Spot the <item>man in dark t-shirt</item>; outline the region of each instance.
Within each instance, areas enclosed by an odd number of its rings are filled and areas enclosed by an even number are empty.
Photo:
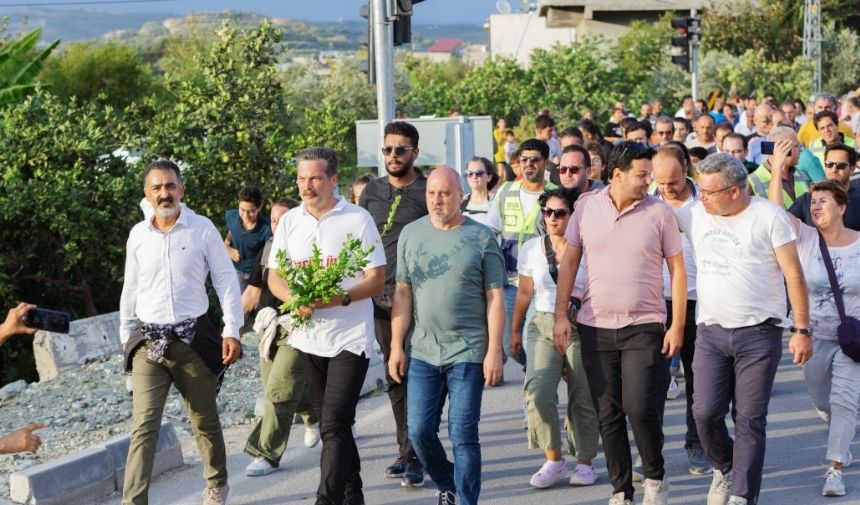
[[[847,190],[848,196],[847,206],[843,219],[845,227],[855,230],[860,231],[860,180],[850,180],[853,172],[857,158],[857,152],[852,148],[843,144],[833,144],[826,147],[824,169],[826,179],[838,182]],[[802,195],[796,199],[789,209],[790,213],[810,226],[815,226],[811,216],[811,192]]]
[[[419,137],[417,129],[413,125],[403,122],[394,122],[386,125],[384,132],[383,150],[387,175],[369,182],[360,196],[359,205],[370,213],[380,233],[386,257],[385,276],[385,288],[383,294],[373,298],[376,337],[382,351],[386,371],[391,349],[391,311],[395,280],[397,253],[397,242],[404,226],[428,214],[425,194],[426,188],[426,178],[413,167],[419,153],[418,144]],[[397,441],[399,446],[399,457],[384,471],[387,478],[400,478],[403,487],[422,486],[424,482],[424,468],[416,455],[407,431],[407,417],[406,382],[398,383],[387,375],[388,393],[395,420]]]

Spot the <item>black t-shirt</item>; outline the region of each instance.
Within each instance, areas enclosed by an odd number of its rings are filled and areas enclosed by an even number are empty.
[[[277,310],[281,303],[272,293],[269,289],[267,279],[268,269],[262,265],[263,259],[263,254],[267,252],[271,247],[264,246],[257,256],[247,283],[251,286],[262,289],[258,306],[259,308],[270,307]],[[266,244],[270,245],[274,237],[270,237]]]
[[[409,185],[402,188],[396,188],[389,183],[389,177],[385,176],[371,181],[366,186],[361,194],[359,205],[367,210],[371,215],[381,235],[386,258],[385,273],[385,287],[384,294],[390,297],[394,292],[397,253],[397,243],[401,232],[404,226],[428,214],[426,202],[426,179],[422,174],[417,174],[417,179]],[[391,206],[397,195],[401,195],[401,201],[395,213],[392,227],[387,233],[381,234],[386,224]]]
[[[846,211],[843,218],[844,225],[849,228],[855,230],[860,231],[860,180],[851,181],[849,188]],[[811,193],[805,193],[796,199],[789,209],[790,213],[811,227],[815,225],[811,217]]]

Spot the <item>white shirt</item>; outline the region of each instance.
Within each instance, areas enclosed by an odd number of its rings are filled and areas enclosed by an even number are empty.
[[[374,246],[365,271],[387,264],[380,236],[371,216],[365,209],[347,202],[344,198],[338,198],[335,206],[318,220],[308,213],[304,204],[287,212],[280,221],[276,229],[269,261],[269,268],[277,270],[277,251],[284,250],[294,265],[311,260],[314,242],[320,248],[324,262],[336,260],[348,235],[360,239],[364,247]],[[315,309],[308,325],[291,332],[288,344],[300,351],[324,357],[333,357],[345,350],[359,356],[363,353],[370,356],[375,335],[372,300],[368,298],[353,301],[349,306]],[[344,279],[340,287],[347,289],[357,283],[361,278]]]
[[[221,303],[224,325],[222,336],[238,338],[243,318],[240,289],[234,268],[218,231],[210,220],[183,208],[174,226],[165,233],[152,226],[152,219],[141,221],[132,228],[128,238],[125,277],[120,303],[120,339],[124,344],[139,323],[173,324],[189,318],[201,316],[207,312],[210,302],[204,285],[209,274]]]
[[[690,240],[686,233],[682,233],[681,236],[683,258],[686,272],[687,282],[687,300],[696,300],[697,296],[696,287],[696,271],[695,258]],[[698,200],[698,188],[692,180],[688,179],[688,182],[691,186],[692,192],[689,198],[678,208],[672,208],[678,216],[680,209],[694,205]],[[672,300],[672,289],[671,278],[667,264],[665,261],[663,265],[664,293],[665,300]],[[653,194],[658,198],[663,199],[658,190],[655,190]]]
[[[549,272],[549,266],[543,245],[543,236],[530,239],[524,243],[518,261],[518,273],[532,278],[534,286],[535,311],[554,312],[557,292],[557,286]],[[584,256],[577,273],[572,295],[581,300],[583,295],[586,272]]]
[[[817,229],[801,223],[797,245],[809,297],[809,315],[815,338],[835,341],[840,320],[834,299],[827,271],[822,258],[819,245],[819,235]],[[860,238],[852,244],[840,247],[828,247],[829,252],[840,288],[847,316],[860,317]]]
[[[727,217],[708,214],[701,202],[677,210],[676,214],[682,229],[689,237],[695,253],[697,277],[697,324],[717,324],[725,328],[737,328],[759,324],[770,318],[779,319],[786,327],[786,297],[783,277],[773,250],[797,239],[794,228],[782,208],[761,197],[752,197],[749,206],[738,215]]]

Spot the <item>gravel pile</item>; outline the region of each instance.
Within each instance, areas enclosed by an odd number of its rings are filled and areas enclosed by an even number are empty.
[[[77,370],[46,381],[26,385],[13,383],[0,390],[0,433],[4,434],[32,422],[44,422],[48,427],[39,431],[43,444],[37,454],[0,455],[0,498],[9,498],[9,477],[10,473],[82,450],[129,432],[132,409],[131,397],[126,388],[126,377],[122,372],[120,355],[106,360],[89,363]],[[244,342],[244,357],[228,369],[217,401],[223,427],[253,423],[255,399],[261,392],[258,370],[258,354],[255,342]],[[172,421],[180,437],[191,435],[187,412],[181,395],[172,387],[165,406],[164,419]]]

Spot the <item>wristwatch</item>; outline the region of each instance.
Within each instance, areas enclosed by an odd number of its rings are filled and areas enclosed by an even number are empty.
[[[796,328],[798,327],[790,326],[789,331],[793,334],[799,334],[803,335],[812,336],[814,331],[810,328]]]
[[[345,307],[350,305],[352,301],[351,295],[348,292],[343,298],[341,304],[341,305]]]

